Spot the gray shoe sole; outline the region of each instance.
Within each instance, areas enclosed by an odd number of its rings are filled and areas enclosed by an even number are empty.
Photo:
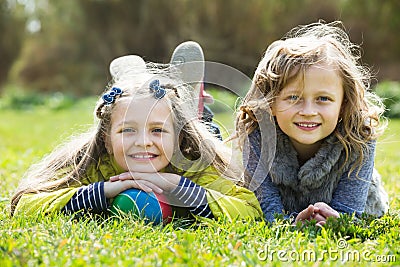
[[[181,72],[183,82],[190,84],[194,89],[194,96],[198,105],[198,99],[200,92],[200,85],[203,81],[204,73],[204,66],[205,66],[203,50],[199,44],[193,41],[187,41],[182,43],[176,47],[171,57],[170,64],[175,65]]]
[[[114,59],[110,64],[109,69],[110,73],[114,79],[118,79],[121,75],[129,73],[136,74],[145,72],[146,68],[146,65],[144,60],[140,57],[136,55],[125,55],[127,56],[122,56]]]

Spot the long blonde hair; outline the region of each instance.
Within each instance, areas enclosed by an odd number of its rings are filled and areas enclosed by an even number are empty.
[[[304,73],[309,66],[321,63],[325,63],[336,66],[343,81],[344,97],[341,112],[341,119],[333,133],[343,145],[346,153],[346,162],[354,151],[359,156],[356,165],[360,166],[367,151],[368,142],[376,139],[384,130],[386,122],[382,116],[384,109],[381,99],[370,90],[371,75],[369,69],[360,63],[360,48],[351,42],[341,22],[324,23],[319,22],[303,26],[299,26],[291,30],[280,40],[274,42],[268,47],[255,72],[251,87],[243,101],[236,119],[236,129],[242,145],[244,138],[259,126],[259,122],[254,114],[262,112],[270,112],[270,106],[286,84]]]
[[[100,96],[94,110],[95,122],[92,128],[79,136],[73,136],[66,143],[62,144],[36,164],[32,165],[25,175],[11,201],[11,213],[12,215],[18,202],[23,194],[32,193],[49,192],[72,186],[79,186],[89,166],[98,162],[100,158],[107,153],[105,142],[106,137],[109,133],[111,125],[111,115],[113,111],[123,98],[132,97],[154,97],[148,86],[148,81],[158,78],[167,92],[165,96],[173,117],[174,126],[178,132],[179,147],[177,155],[173,157],[176,164],[167,167],[167,171],[182,172],[189,170],[193,172],[191,179],[201,176],[205,169],[211,165],[223,176],[234,180],[240,169],[231,162],[229,149],[208,131],[206,125],[197,119],[197,109],[192,105],[193,89],[178,78],[177,70],[171,66],[151,63],[147,63],[147,67],[144,73],[137,73],[122,75],[121,74],[108,85],[104,92],[108,92],[110,88],[115,87],[121,88],[123,93],[115,98],[115,102],[107,105]]]

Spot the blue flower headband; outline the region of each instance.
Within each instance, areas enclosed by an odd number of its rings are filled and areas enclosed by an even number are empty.
[[[153,81],[149,84],[150,91],[155,95],[153,96],[157,99],[160,99],[164,97],[166,93],[165,87],[160,85],[160,81],[157,79]]]
[[[117,96],[122,95],[123,93],[123,92],[120,88],[114,87],[109,91],[110,92],[104,94],[102,97],[103,101],[104,99],[104,104],[109,105],[115,102]]]

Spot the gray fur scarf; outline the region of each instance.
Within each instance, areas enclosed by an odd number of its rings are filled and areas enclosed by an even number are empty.
[[[321,202],[330,203],[332,199],[334,192],[344,171],[350,169],[350,164],[354,163],[355,156],[350,156],[349,160],[344,164],[345,152],[343,147],[335,136],[331,136],[327,138],[320,149],[315,156],[307,161],[303,166],[299,166],[296,152],[287,136],[278,130],[277,133],[277,139],[276,152],[273,166],[271,170],[271,175],[272,181],[279,187],[283,205],[285,210],[300,211],[304,209],[310,204]],[[369,191],[366,205],[365,212],[372,215],[381,216],[388,210],[388,197],[381,185],[380,177],[377,171],[374,169],[372,181]]]

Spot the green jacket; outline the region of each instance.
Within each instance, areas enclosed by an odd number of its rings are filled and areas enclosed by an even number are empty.
[[[237,185],[231,181],[221,177],[213,167],[208,167],[202,176],[193,181],[202,187],[206,190],[207,200],[214,217],[218,217],[225,216],[231,220],[238,218],[249,218],[258,219],[263,217],[259,203],[252,191]],[[110,177],[125,172],[115,162],[114,157],[106,155],[101,158],[98,163],[90,166],[81,184],[51,192],[44,192],[36,194],[24,194],[19,201],[16,207],[14,214],[27,214],[48,213],[60,211],[69,201],[81,186],[86,186],[92,183],[103,181],[108,181]],[[186,171],[182,176],[190,178],[190,173]]]

